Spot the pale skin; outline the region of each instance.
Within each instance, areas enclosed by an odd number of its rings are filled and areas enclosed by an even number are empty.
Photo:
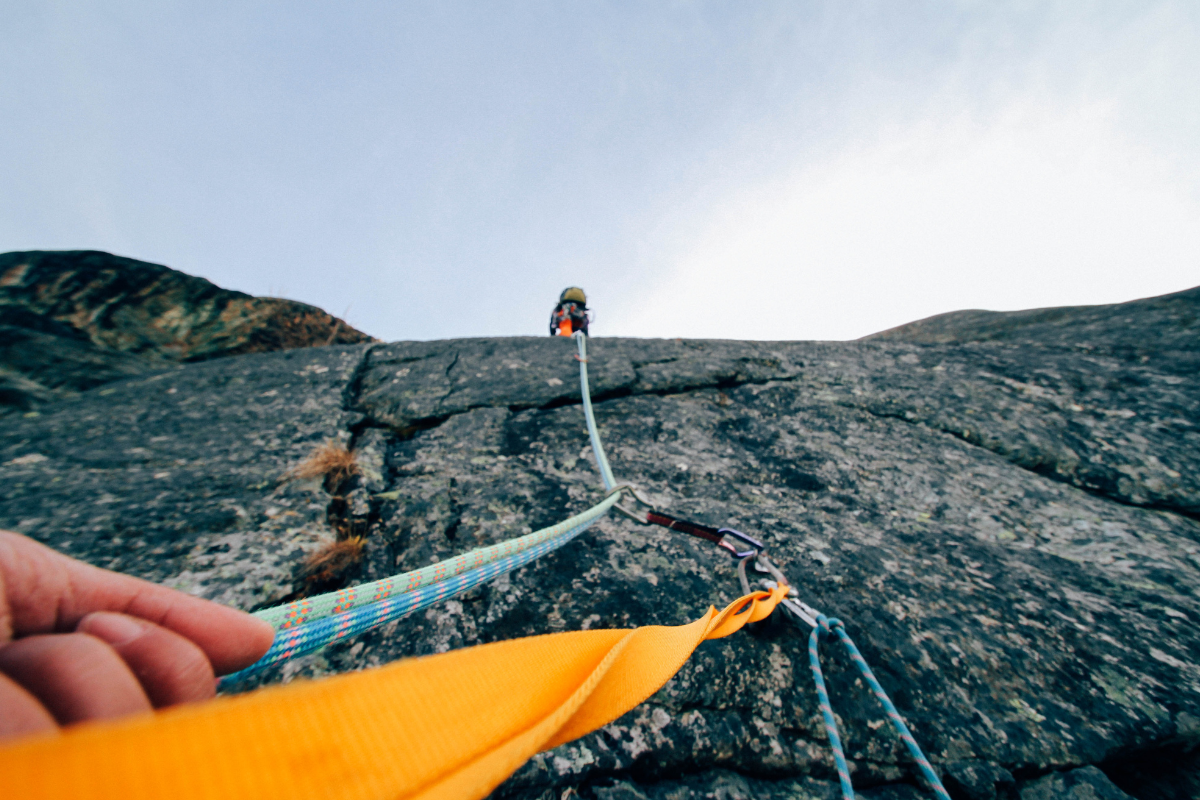
[[[77,722],[117,718],[183,703],[203,701],[215,696],[216,677],[252,664],[268,650],[274,634],[270,625],[248,614],[139,579],[87,565],[15,533],[0,530],[0,740],[52,731]]]

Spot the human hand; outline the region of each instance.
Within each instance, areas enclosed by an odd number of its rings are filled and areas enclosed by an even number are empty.
[[[85,564],[17,534],[0,530],[0,739],[50,730],[79,721],[112,718],[215,696],[215,677],[248,666],[268,651],[274,632],[270,625],[248,614],[142,580]]]

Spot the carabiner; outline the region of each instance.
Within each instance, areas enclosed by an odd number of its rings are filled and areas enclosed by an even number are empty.
[[[638,504],[653,509],[652,505],[640,492],[634,485],[627,483],[622,483],[616,485],[605,494],[606,499],[615,493],[628,492]],[[621,514],[640,524],[647,525],[652,524],[647,517],[625,507],[618,503],[613,506]]]
[[[789,589],[787,597],[780,601],[781,605],[798,618],[813,627],[817,627],[817,618],[822,614],[800,600],[796,588],[770,560],[764,553],[759,553],[753,562],[756,570],[771,574],[776,580],[763,579],[760,584],[770,590],[779,585],[785,585]],[[749,590],[749,582],[745,574],[745,565],[749,556],[739,564],[739,578],[745,591]]]
[[[737,559],[743,559],[755,555],[761,554],[765,546],[759,541],[739,531],[728,528],[720,528],[717,532],[721,537],[717,544],[728,551]],[[730,540],[739,539],[743,543],[748,545],[753,549],[745,550],[735,542]]]

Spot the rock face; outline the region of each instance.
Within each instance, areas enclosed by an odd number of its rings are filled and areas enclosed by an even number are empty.
[[[374,340],[319,309],[289,300],[251,297],[165,267],[95,251],[28,252],[0,253],[0,405],[29,410],[61,396],[179,362],[200,361],[223,356],[333,344],[352,344]]]
[[[842,620],[956,798],[1195,797],[1200,790],[1200,383],[1184,349],[1148,349],[1143,336],[1132,346],[1076,347],[1064,311],[1052,337],[926,345],[892,340],[837,343],[593,339],[589,346],[591,384],[601,433],[617,478],[635,483],[665,512],[758,535],[810,605]],[[594,503],[601,495],[581,412],[572,341],[517,338],[331,347],[241,356],[122,380],[46,406],[37,417],[7,417],[0,440],[0,523],[86,560],[251,610],[295,595],[306,556],[347,529],[366,535],[366,557],[350,582],[378,578],[551,524]],[[495,793],[501,798],[560,797],[570,787],[586,798],[835,798],[837,786],[807,664],[807,631],[778,615],[747,632],[702,645],[681,672],[648,702],[596,733],[534,758]],[[613,516],[560,550],[468,594],[263,674],[260,683],[328,674],[500,639],[580,628],[684,623],[740,594],[733,560],[703,541]],[[870,798],[922,797],[908,755],[844,652],[829,644],[822,657],[856,785]],[[281,479],[313,446],[330,438],[352,445],[360,474],[340,487]]]
[[[900,341],[923,344],[960,344],[968,342],[1015,342],[1062,348],[1070,350],[1152,356],[1167,352],[1176,354],[1200,352],[1200,340],[1196,335],[1200,305],[1200,286],[1185,291],[1119,304],[1077,307],[1062,307],[1010,312],[967,310],[933,316],[865,337],[869,341]]]

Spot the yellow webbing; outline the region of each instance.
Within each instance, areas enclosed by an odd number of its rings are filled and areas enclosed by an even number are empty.
[[[353,800],[383,798],[482,798],[534,754],[587,734],[643,702],[675,674],[702,640],[723,637],[770,614],[788,587],[743,596],[720,612],[712,607],[699,621],[676,627],[651,626],[628,630],[588,630],[509,640],[428,657],[403,660],[384,667],[313,681],[306,681],[110,723],[79,725],[56,736],[34,737],[0,749],[0,774],[6,796],[26,798],[97,798],[135,800],[139,798],[293,800]]]

